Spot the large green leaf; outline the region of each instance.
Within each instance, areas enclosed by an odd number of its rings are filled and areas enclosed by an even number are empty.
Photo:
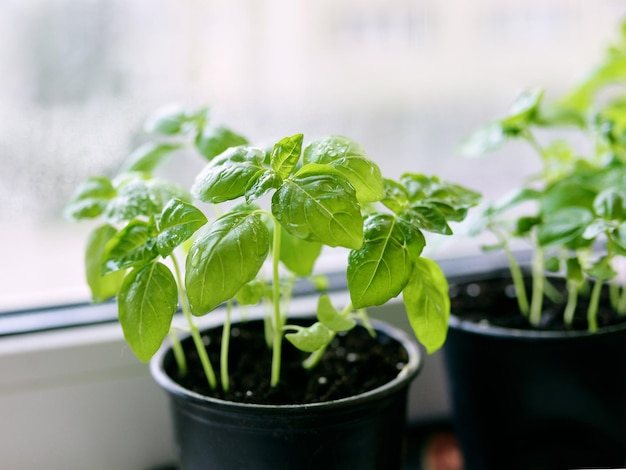
[[[264,167],[263,162],[265,155],[261,149],[250,147],[234,147],[228,149],[208,164],[197,177],[192,187],[192,195],[205,202],[218,203],[238,198],[245,195],[247,190],[254,185],[256,181],[269,171]]]
[[[136,219],[131,221],[122,229],[113,236],[106,245],[104,254],[102,260],[102,274],[139,266],[146,264],[156,258],[159,254],[156,247],[156,228],[152,222]]]
[[[448,294],[448,283],[442,271],[434,261],[425,258],[421,258],[415,262],[413,272],[409,281],[403,292],[403,298],[410,324],[417,338],[429,353],[433,353],[444,344],[447,334],[450,311],[450,300]]]
[[[356,142],[346,137],[340,136],[329,136],[311,143],[306,148],[304,154],[304,163],[328,164],[340,171],[356,190],[357,199],[363,203],[380,201],[384,195],[384,185],[380,169],[373,161],[369,159],[364,149]]]
[[[368,216],[365,222],[365,241],[360,249],[351,251],[349,255],[347,274],[348,286],[353,306],[358,309],[383,304],[400,293],[407,283],[412,271],[413,262],[408,249],[405,234],[393,216],[380,214]]]
[[[319,322],[316,322],[308,327],[304,327],[297,325],[287,325],[286,328],[297,330],[295,333],[289,333],[285,334],[285,338],[293,344],[297,348],[305,352],[314,352],[328,344],[331,339],[331,331],[323,324]]]
[[[85,259],[86,274],[87,282],[91,290],[92,296],[94,302],[101,302],[116,295],[123,281],[125,272],[123,271],[116,271],[102,276],[102,261],[106,245],[109,240],[114,237],[117,232],[115,228],[110,225],[103,225],[93,230],[89,236],[87,243]]]
[[[125,339],[139,359],[146,362],[154,355],[161,345],[170,328],[172,319],[178,305],[178,289],[174,277],[169,269],[161,263],[155,262],[140,268],[132,270],[125,278],[118,297],[118,315]]]
[[[161,215],[159,225],[159,231],[156,241],[159,254],[163,257],[167,256],[178,246],[187,240],[201,227],[207,223],[207,218],[199,209],[192,205],[174,198],[164,209]]]
[[[198,150],[207,160],[211,160],[225,151],[230,148],[248,144],[248,139],[225,127],[208,125],[203,128],[202,132],[197,135],[195,144]]]
[[[205,228],[190,248],[186,263],[186,289],[192,312],[196,315],[204,315],[226,300],[230,299],[247,283],[256,277],[269,252],[269,231],[259,215],[251,212],[234,212],[226,215]]]
[[[289,176],[293,171],[299,161],[302,150],[303,138],[303,134],[297,134],[293,136],[284,138],[274,145],[271,154],[271,167],[273,171],[283,179]]]
[[[585,231],[588,225],[592,223],[594,219],[593,213],[589,209],[578,207],[568,207],[552,213],[547,214],[543,217],[542,221],[537,230],[538,241],[541,246],[547,246],[566,243],[582,235]]]
[[[78,187],[65,209],[66,216],[76,219],[93,218],[100,216],[105,210],[110,201],[115,197],[117,193],[111,181],[105,177],[91,177]]]
[[[363,220],[353,187],[339,174],[325,170],[325,165],[307,165],[292,178],[286,180],[279,190],[272,197],[272,212],[286,230],[296,237],[311,241],[316,241],[331,246],[340,246],[357,249],[363,244]]]
[[[134,171],[151,173],[160,165],[175,151],[183,146],[177,143],[166,143],[148,142],[135,149],[125,162],[122,168],[123,171],[132,172]]]
[[[312,274],[314,265],[320,254],[323,246],[318,242],[312,242],[306,241],[292,235],[281,227],[281,231],[280,260],[290,271],[301,277],[306,277]]]

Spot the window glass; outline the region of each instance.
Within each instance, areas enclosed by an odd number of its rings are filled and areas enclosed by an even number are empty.
[[[62,208],[79,182],[91,174],[113,175],[128,152],[143,140],[141,124],[152,111],[170,103],[212,107],[212,117],[259,141],[301,132],[309,139],[330,133],[346,134],[358,141],[392,178],[406,171],[433,173],[484,192],[486,198],[494,198],[536,167],[537,162],[516,145],[478,161],[461,158],[456,150],[460,140],[487,120],[500,115],[520,90],[540,84],[553,96],[573,85],[600,57],[626,11],[624,1],[516,0],[504,2],[496,0],[202,0],[5,0],[0,3],[0,242],[3,251],[0,272],[0,310],[89,299],[83,276],[83,248],[90,223],[75,224],[62,218]],[[164,173],[177,173],[185,183],[202,164],[191,159],[182,164],[165,166]],[[476,243],[458,243],[442,248],[442,254],[454,255],[474,248]]]

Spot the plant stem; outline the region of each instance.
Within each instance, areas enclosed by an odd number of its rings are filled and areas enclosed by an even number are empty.
[[[309,355],[309,356],[302,364],[304,369],[309,370],[313,369],[319,362],[322,358],[328,346],[332,341],[335,337],[337,333],[334,331],[332,331],[328,342],[323,346]],[[349,302],[340,313],[341,315],[345,317],[352,311],[353,307],[351,302]]]
[[[217,389],[217,382],[216,377],[207,354],[206,348],[196,325],[193,320],[190,307],[185,293],[182,287],[183,286],[181,272],[176,257],[172,254],[170,257],[172,261],[176,275],[177,282],[179,285],[179,292],[181,292],[181,304],[184,315],[189,326],[192,338],[198,354],[209,385],[212,390]]]
[[[620,300],[620,288],[619,284],[616,279],[609,283],[609,296],[611,305],[614,310],[619,312]]]
[[[231,315],[233,302],[231,298],[227,303],[226,316],[223,327],[220,356],[220,374],[222,390],[226,392],[229,390],[229,367],[228,363],[229,357],[229,347],[231,327]]]
[[[187,368],[187,364],[183,349],[180,340],[174,331],[170,329],[169,334],[171,345],[177,365],[178,371],[182,376],[186,375],[188,370]]]
[[[564,322],[567,328],[571,327],[573,323],[574,315],[577,304],[578,298],[578,286],[576,283],[570,282],[567,289],[568,293],[567,301],[564,313]]]
[[[588,328],[589,332],[593,332],[597,331],[598,326],[597,321],[597,315],[601,291],[603,285],[603,281],[599,279],[596,279],[592,291],[589,303],[589,307],[587,312]]]
[[[520,311],[524,316],[528,316],[529,312],[529,307],[527,294],[522,271],[514,255],[508,246],[505,243],[504,249],[509,266],[509,268],[515,288],[516,297]]]
[[[626,286],[623,286],[621,290],[621,295],[620,293],[618,304],[616,309],[619,315],[623,315],[626,314]]]
[[[273,245],[272,249],[273,259],[273,316],[274,330],[272,354],[271,385],[273,387],[277,386],[280,380],[282,340],[283,336],[283,319],[281,313],[280,282],[279,269],[280,254],[281,234],[281,227],[277,220],[272,216],[274,222],[273,241]]]
[[[529,320],[532,326],[538,326],[541,321],[543,299],[544,281],[544,250],[540,248],[537,248],[534,253],[532,265],[532,276],[533,284]]]

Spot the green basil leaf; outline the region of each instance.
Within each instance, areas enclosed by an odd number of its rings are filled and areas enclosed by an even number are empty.
[[[450,300],[448,294],[448,283],[442,271],[434,261],[425,258],[421,258],[415,262],[413,272],[409,281],[403,292],[403,298],[410,324],[417,338],[429,353],[433,353],[443,345],[446,339],[450,312]]]
[[[160,218],[159,227],[159,232],[156,239],[157,248],[159,253],[162,257],[166,257],[178,246],[187,240],[201,227],[207,223],[207,218],[199,209],[192,205],[174,198],[163,210]]]
[[[273,189],[279,188],[283,181],[278,175],[273,172],[268,171],[264,173],[246,190],[245,197],[248,203],[263,196]]]
[[[197,177],[191,189],[192,194],[203,202],[218,203],[238,198],[246,194],[247,190],[268,171],[263,165],[264,153],[261,149],[250,147],[234,147],[228,149],[208,164]]]
[[[116,191],[112,183],[108,178],[102,177],[91,177],[79,186],[65,209],[65,216],[75,219],[94,218],[100,216],[105,210],[110,201],[116,196]]]
[[[351,318],[343,316],[333,305],[328,295],[322,294],[318,300],[317,313],[317,317],[321,323],[323,323],[326,327],[332,331],[337,332],[349,331],[356,326],[356,321]]]
[[[566,243],[582,235],[588,225],[592,223],[594,219],[593,213],[586,208],[576,207],[568,207],[552,213],[545,215],[542,222],[538,227],[537,233],[540,246],[546,246]]]
[[[603,257],[594,263],[587,271],[589,275],[599,280],[606,281],[613,279],[617,274],[610,264],[610,259],[607,257]]]
[[[384,184],[380,169],[374,162],[369,159],[364,149],[356,142],[346,137],[340,136],[329,136],[311,143],[306,148],[304,154],[304,164],[327,164],[337,169],[350,183],[355,188],[358,201],[364,203],[380,201],[384,195]]]
[[[601,219],[597,219],[592,222],[587,226],[582,234],[582,238],[589,240],[593,240],[599,235],[612,228],[614,226],[611,222]]]
[[[236,212],[225,215],[205,228],[190,248],[186,263],[186,290],[193,315],[204,315],[226,300],[230,299],[247,283],[255,278],[262,266],[269,252],[269,231],[258,214],[247,212]]]
[[[498,122],[492,122],[472,134],[462,142],[460,150],[461,154],[468,157],[473,157],[480,156],[490,151],[498,149],[507,141],[508,137],[505,132],[503,126]]]
[[[85,259],[86,274],[87,282],[90,288],[94,302],[101,302],[117,295],[125,275],[125,271],[118,271],[104,275],[101,274],[102,266],[102,261],[106,245],[109,240],[114,237],[117,232],[115,228],[110,225],[103,225],[93,230],[88,238]]]
[[[535,88],[522,92],[516,99],[512,105],[507,116],[503,119],[500,122],[506,131],[512,131],[516,133],[525,128],[533,121],[544,94],[544,90],[540,88]]]
[[[236,301],[241,305],[255,305],[259,303],[263,298],[266,289],[266,285],[262,282],[258,280],[254,280],[247,283],[240,288],[235,297]]]
[[[129,172],[144,172],[151,173],[160,165],[175,151],[181,148],[182,144],[170,143],[163,143],[147,142],[132,152],[122,167],[122,171]]]
[[[282,227],[281,229],[280,260],[290,271],[301,277],[307,277],[311,275],[313,271],[314,265],[320,254],[322,249],[321,243],[317,242],[312,242],[306,241],[292,235]]]
[[[192,198],[188,191],[172,183],[158,179],[151,179],[146,182],[146,186],[148,191],[148,196],[158,211],[162,211],[171,201],[177,199],[189,203],[191,203]]]
[[[198,128],[201,128],[208,119],[209,112],[208,108],[201,108],[195,111],[189,111],[177,105],[165,107],[157,111],[147,119],[144,125],[144,129],[147,133],[168,135],[185,134],[192,132],[196,132]]]
[[[147,362],[158,350],[169,331],[173,317],[178,305],[178,289],[174,277],[169,269],[161,263],[155,262],[131,271],[125,278],[118,297],[118,314],[125,338],[130,347],[140,360]]]
[[[236,147],[248,144],[248,139],[223,126],[205,126],[201,133],[197,134],[195,144],[200,154],[210,161],[231,147]]]
[[[360,249],[351,251],[349,255],[347,273],[348,287],[354,308],[358,309],[383,304],[400,293],[407,283],[412,271],[413,262],[408,250],[404,231],[398,225],[394,217],[384,214],[375,214],[367,217],[365,221],[365,241]]]
[[[127,221],[139,216],[143,216],[147,217],[157,214],[161,211],[161,207],[153,200],[149,186],[141,177],[133,177],[124,181],[122,185],[118,188],[118,194],[109,204],[106,210],[105,215],[106,219],[112,222],[120,222]]]
[[[593,208],[596,214],[600,217],[611,220],[623,220],[626,216],[626,192],[620,188],[607,188],[599,193],[595,198],[593,202]]]
[[[307,165],[292,178],[285,180],[282,186],[274,194],[272,200],[272,213],[288,232],[297,237],[309,241],[320,242],[329,246],[339,246],[356,249],[363,244],[363,220],[353,187],[341,175],[325,172],[324,165]]]
[[[329,343],[331,338],[331,332],[326,326],[319,322],[317,322],[307,328],[296,325],[289,325],[284,328],[289,328],[296,329],[298,332],[285,334],[285,338],[293,344],[298,349],[305,352],[314,352]]]
[[[402,214],[402,218],[423,230],[435,233],[446,235],[452,234],[452,231],[448,224],[444,215],[433,205],[418,205],[413,205]]]
[[[271,154],[271,167],[274,172],[283,179],[288,177],[294,170],[300,158],[302,152],[303,138],[303,134],[297,134],[293,136],[284,138],[274,145]]]
[[[573,282],[580,286],[584,281],[584,276],[582,267],[578,258],[576,257],[571,257],[566,260],[566,274],[568,282]]]
[[[156,248],[156,228],[153,223],[137,219],[131,221],[111,238],[107,244],[105,250],[102,260],[102,274],[116,271],[143,265],[153,260],[158,256],[158,252]]]
[[[384,179],[384,196],[381,202],[384,205],[396,214],[403,212],[409,204],[409,194],[406,188],[398,182],[388,179]]]

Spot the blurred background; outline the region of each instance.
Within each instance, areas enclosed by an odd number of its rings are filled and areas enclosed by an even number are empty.
[[[557,97],[578,82],[600,59],[626,13],[624,0],[446,0],[0,0],[0,310],[90,300],[83,276],[83,250],[90,223],[76,224],[63,218],[61,210],[78,184],[91,174],[113,175],[129,152],[143,140],[142,121],[155,110],[171,103],[212,107],[212,118],[257,141],[303,132],[307,140],[330,133],[347,135],[360,143],[390,178],[407,171],[438,175],[483,192],[487,201],[499,196],[538,166],[534,154],[512,144],[477,161],[459,156],[459,141],[489,120],[502,115],[520,91],[537,85],[546,88],[548,98]],[[461,236],[448,243],[434,243],[437,257],[455,256],[477,250],[477,242]],[[199,160],[186,165],[165,167],[164,172],[193,172],[203,164]]]

